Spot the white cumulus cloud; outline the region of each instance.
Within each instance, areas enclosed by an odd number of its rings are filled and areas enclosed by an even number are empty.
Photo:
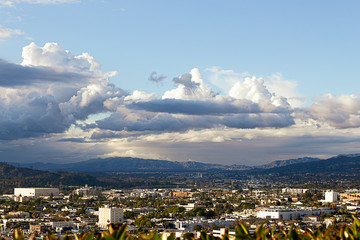
[[[69,70],[76,71],[84,72],[89,71],[97,73],[101,71],[101,67],[99,63],[91,56],[87,53],[83,53],[77,56],[73,56],[69,50],[64,50],[62,46],[57,43],[47,43],[43,46],[45,47],[37,46],[34,42],[23,48],[22,57],[23,58],[22,65],[27,66],[44,66],[56,68],[61,67]]]
[[[14,29],[6,28],[0,25],[0,39],[10,38],[16,35],[21,35],[25,33],[17,29]]]
[[[108,108],[117,111],[107,118],[97,121],[96,124],[89,125],[88,128],[96,127],[103,130],[137,132],[144,132],[145,135],[149,132],[183,132],[194,129],[194,130],[217,128],[281,128],[290,126],[295,123],[292,114],[292,110],[285,98],[275,96],[268,91],[264,85],[262,79],[250,78],[246,78],[244,83],[236,82],[230,95],[221,95],[213,92],[211,87],[206,84],[201,75],[199,69],[193,68],[190,72],[173,79],[177,87],[164,93],[161,99],[156,99],[154,95],[148,94],[144,92],[136,91],[131,95],[126,96],[124,99],[120,98],[107,99],[106,104]],[[124,135],[116,135],[121,137]]]
[[[310,106],[306,108],[302,109],[298,109],[297,113],[297,117],[305,121],[314,120],[319,124],[327,124],[333,127],[338,128],[356,128],[360,127],[360,96],[353,94],[349,95],[343,94],[339,96],[336,96],[332,94],[324,94],[321,99],[316,99],[314,103]]]
[[[279,96],[285,97],[290,105],[293,107],[300,107],[306,100],[306,98],[302,97],[301,96],[301,95],[297,90],[298,83],[294,81],[285,80],[280,72],[266,77],[265,85],[269,91],[275,93]]]
[[[223,90],[224,92],[236,97],[245,98],[251,100],[262,99],[266,98],[268,108],[270,103],[273,104],[287,105],[287,103],[294,107],[299,107],[307,100],[299,94],[297,90],[297,83],[294,81],[285,80],[280,72],[272,75],[264,77],[256,77],[247,72],[238,73],[233,70],[224,70],[217,67],[206,68],[206,72],[210,73],[209,80],[216,86]],[[286,98],[286,103],[284,102]]]
[[[143,91],[135,90],[134,90],[132,94],[133,95],[129,95],[124,98],[125,101],[130,101],[139,102],[155,100],[156,98],[156,94],[153,93],[149,94]]]
[[[64,49],[56,43],[47,43],[43,48],[32,43],[23,49],[23,60],[22,65],[12,64],[2,60],[0,62],[0,83],[0,139],[13,139],[42,136],[47,134],[64,132],[79,120],[84,120],[90,115],[108,111],[104,103],[109,98],[121,97],[128,94],[111,84],[108,79],[116,73],[101,73],[100,66],[95,59],[88,54],[82,54],[78,56],[72,55],[70,51]]]
[[[199,69],[195,68],[190,71],[190,73],[184,74],[180,76],[173,79],[174,83],[178,85],[176,89],[166,91],[162,97],[162,99],[171,99],[194,100],[207,100],[213,98],[215,94],[213,92],[211,88],[205,84],[200,73]]]
[[[264,84],[264,80],[261,78],[252,77],[248,77],[243,80],[245,81],[240,81],[236,82],[229,92],[230,96],[236,99],[246,99],[258,104],[264,111],[273,111],[277,108],[282,109],[289,109],[290,107],[289,103],[288,103],[286,98],[279,96],[275,95],[274,93],[270,93]]]

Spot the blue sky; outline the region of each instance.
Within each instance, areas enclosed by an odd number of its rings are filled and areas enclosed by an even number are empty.
[[[37,94],[40,99],[53,97],[59,106],[63,120],[56,125],[40,131],[34,122],[41,114],[30,115],[33,111],[31,103],[16,110],[11,109],[11,100],[3,103],[5,115],[0,116],[3,126],[16,126],[14,133],[2,132],[2,145],[3,158],[22,159],[16,153],[17,144],[35,144],[41,148],[46,140],[50,158],[41,160],[55,161],[62,156],[57,149],[67,149],[69,162],[92,157],[126,155],[143,157],[150,150],[155,158],[178,160],[191,160],[231,163],[255,164],[272,160],[308,155],[326,157],[337,153],[356,152],[358,148],[357,132],[360,124],[358,118],[360,62],[359,1],[353,1],[191,1],[120,1],[94,0],[90,1],[52,0],[0,0],[0,58],[5,61],[2,71],[7,72],[15,66],[25,66],[22,71],[42,71],[44,66],[53,69],[61,67],[63,72],[98,76],[115,70],[118,74],[111,77],[108,84],[113,84],[123,92],[101,84],[112,94],[102,95],[101,106],[112,103],[112,107],[96,108],[96,103],[90,102],[86,109],[74,108],[77,112],[65,113],[62,106],[70,103],[71,96],[80,96],[75,92],[95,82],[91,80],[83,86],[75,79],[77,88],[67,92],[70,87],[61,86],[58,95],[54,94],[54,83],[44,77],[42,87],[30,85],[37,89],[25,93],[24,86],[11,86],[12,79],[3,73],[3,90],[9,94],[10,89],[17,89],[16,96],[6,95],[9,100]],[[57,43],[59,56],[66,50],[73,55],[60,63],[55,58],[41,60],[42,55],[31,55],[39,47],[44,51],[46,43]],[[181,107],[195,111],[207,110],[207,102],[220,109],[229,109],[235,106],[240,115],[229,116],[234,113],[206,113],[206,119],[193,113],[169,110]],[[90,69],[80,68],[75,57],[86,52],[101,65],[101,74]],[[228,155],[225,160],[206,156],[206,149],[214,149],[215,142],[220,156]],[[316,141],[320,147],[315,150],[301,147],[300,141]],[[253,103],[249,113],[250,119],[244,115],[244,99]],[[179,88],[191,86],[192,95],[181,94]],[[147,104],[139,104],[139,98],[131,97],[135,89],[143,92],[137,94]],[[28,62],[23,61],[23,48],[33,43],[32,47],[27,48]],[[165,76],[157,82],[149,81],[149,76],[154,72],[154,76]],[[181,120],[181,127],[175,128],[169,120]],[[288,99],[281,103],[267,94],[279,96]],[[92,138],[95,132],[106,132],[106,137]],[[290,153],[284,143],[295,141]],[[263,78],[264,82],[243,79],[252,77]],[[21,119],[20,111],[29,113],[28,118]],[[77,139],[76,147],[65,139]],[[124,107],[119,102],[121,98],[126,98]],[[73,117],[71,121],[63,115],[68,113]],[[277,141],[265,140],[274,135]],[[183,75],[191,71],[190,80]],[[149,119],[155,121],[138,126]],[[239,160],[233,158],[244,152]],[[55,78],[48,68],[46,73]],[[101,121],[89,126],[95,119]],[[90,154],[88,148],[96,149]],[[248,94],[255,89],[259,92]],[[185,156],[181,155],[185,151],[189,153]],[[120,122],[124,125],[113,125]]]
[[[360,21],[358,12],[360,5],[359,1],[349,1],[345,3],[336,1],[229,1],[225,3],[221,1],[81,1],[67,4],[41,4],[17,3],[11,8],[0,8],[2,26],[23,31],[24,35],[1,42],[0,49],[3,58],[19,62],[21,58],[21,48],[33,41],[39,45],[49,42],[57,42],[76,54],[88,52],[102,64],[104,71],[118,70],[119,74],[113,81],[128,90],[139,89],[161,92],[161,88],[151,85],[146,81],[151,72],[155,71],[167,76],[169,80],[195,67],[202,69],[218,66],[224,69],[232,69],[238,72],[248,72],[255,75],[264,76],[279,72],[283,73],[284,78],[299,82],[299,91],[306,96],[311,97],[330,92],[335,94],[353,93],[354,88],[359,86],[357,82],[360,71],[358,64],[360,31],[357,25]],[[24,39],[24,36],[32,38],[32,40]]]

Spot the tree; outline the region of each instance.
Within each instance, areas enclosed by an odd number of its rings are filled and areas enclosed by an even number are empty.
[[[37,212],[33,212],[31,215],[32,218],[37,218],[38,216]]]
[[[155,223],[153,222],[148,218],[144,216],[142,216],[138,218],[134,221],[134,224],[140,227],[151,227],[155,226]]]
[[[190,232],[188,232],[184,234],[183,237],[185,240],[193,240],[195,236],[194,237],[194,233]]]
[[[207,218],[213,218],[217,215],[216,214],[213,210],[209,210],[208,212],[207,210],[204,216]]]
[[[202,230],[202,226],[200,225],[196,225],[193,227],[193,231],[201,231]]]
[[[134,219],[135,215],[136,214],[132,211],[125,211],[123,215],[125,219]]]
[[[191,216],[205,216],[206,210],[204,208],[200,207],[196,207],[192,209],[189,211],[189,212]]]

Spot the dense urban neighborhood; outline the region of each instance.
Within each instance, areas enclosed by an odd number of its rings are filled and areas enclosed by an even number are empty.
[[[57,237],[75,236],[88,233],[92,233],[101,236],[120,226],[125,226],[127,233],[135,239],[144,234],[160,233],[164,240],[170,237],[185,239],[200,238],[206,234],[213,237],[242,239],[236,231],[241,226],[246,226],[246,232],[255,238],[262,228],[268,238],[270,230],[285,238],[285,232],[294,229],[300,234],[310,234],[314,232],[343,233],[351,224],[360,225],[356,220],[360,215],[359,155],[341,155],[328,159],[303,158],[278,161],[259,167],[212,165],[195,162],[170,162],[157,160],[120,158],[98,159],[70,165],[33,164],[29,166],[16,166],[5,163],[0,164],[1,193],[0,198],[0,236],[12,238],[17,231],[29,238],[48,238],[50,232]],[[71,173],[58,168],[75,169]],[[82,172],[81,168],[94,170]]]
[[[15,188],[13,194],[4,194],[1,198],[0,210],[1,214],[1,235],[10,237],[15,229],[19,229],[26,235],[36,232],[37,237],[44,237],[49,230],[59,236],[87,231],[107,231],[110,223],[127,223],[127,229],[130,234],[146,233],[155,229],[163,233],[164,238],[173,232],[176,237],[185,237],[190,235],[199,238],[201,230],[219,237],[228,229],[230,236],[235,234],[234,229],[237,223],[241,222],[247,225],[252,233],[261,224],[271,228],[289,229],[291,225],[301,228],[315,229],[326,228],[333,225],[353,222],[353,216],[359,216],[360,210],[360,191],[356,189],[348,189],[338,192],[326,189],[306,189],[286,187],[280,188],[262,188],[261,184],[248,182],[244,188],[238,189],[225,188],[159,189],[106,189],[99,187],[83,186],[65,190],[60,190],[56,188]]]

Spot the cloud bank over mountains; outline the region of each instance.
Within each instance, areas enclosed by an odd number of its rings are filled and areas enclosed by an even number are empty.
[[[72,125],[78,125],[87,130],[92,129],[120,131],[141,131],[168,132],[220,127],[241,128],[259,128],[270,127],[277,128],[286,127],[294,124],[292,109],[285,98],[276,96],[267,90],[262,79],[253,78],[246,78],[244,82],[236,82],[227,96],[214,93],[210,86],[205,83],[198,69],[194,68],[189,72],[173,79],[177,87],[165,92],[161,98],[156,98],[155,94],[147,93],[136,90],[131,94],[111,84],[109,79],[115,76],[117,72],[102,73],[100,64],[86,52],[76,57],[56,43],[48,43],[41,47],[33,43],[23,48],[23,60],[21,64],[8,63],[4,60],[0,61],[1,78],[0,83],[0,90],[2,97],[0,103],[3,110],[0,116],[1,126],[0,139],[13,139],[39,136],[54,133],[62,133]],[[91,114],[111,112],[109,117],[99,120],[94,123],[81,125],[76,121],[85,121]]]
[[[206,70],[213,74],[209,81],[218,86],[222,81],[227,92],[223,94],[214,92],[212,88],[203,78],[199,69],[195,68],[189,72],[173,78],[174,88],[166,91],[161,96],[137,90],[130,93],[111,83],[111,78],[116,77],[116,72],[103,73],[100,65],[95,58],[86,53],[76,56],[56,43],[47,43],[42,47],[32,43],[23,48],[21,64],[11,63],[0,59],[0,141],[55,138],[58,144],[66,144],[70,142],[81,145],[92,143],[97,145],[98,150],[113,147],[100,153],[104,155],[131,151],[135,155],[135,150],[118,149],[111,141],[121,140],[124,147],[131,142],[133,148],[138,148],[139,154],[144,154],[144,146],[152,142],[180,141],[184,143],[199,142],[233,142],[250,141],[259,137],[281,137],[312,135],[320,136],[330,129],[336,130],[340,136],[342,130],[360,128],[360,99],[358,95],[348,95],[334,96],[329,94],[317,99],[309,106],[301,107],[302,97],[296,95],[295,83],[284,80],[278,75],[268,81],[246,73],[238,74],[231,70],[221,70],[215,67]],[[153,82],[160,83],[166,78],[153,72],[148,79]]]

